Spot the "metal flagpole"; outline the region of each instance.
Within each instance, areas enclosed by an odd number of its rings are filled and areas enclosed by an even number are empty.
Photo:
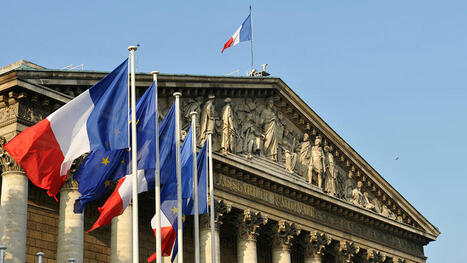
[[[193,183],[194,205],[194,228],[195,250],[195,263],[200,263],[200,255],[199,232],[199,219],[198,186],[197,158],[196,125],[196,118],[197,112],[191,112],[190,114],[192,118],[192,122],[191,127],[192,127],[193,157]]]
[[[155,184],[155,194],[156,228],[156,263],[162,263],[161,242],[161,213],[160,208],[161,204],[160,195],[160,167],[159,144],[159,136],[158,113],[159,115],[158,108],[158,94],[157,83],[158,71],[152,71],[151,74],[153,74],[153,78],[155,85],[156,112],[155,123],[155,135],[156,143],[155,141],[156,159]]]
[[[177,183],[177,204],[178,208],[177,219],[178,226],[177,230],[178,246],[178,263],[183,263],[183,215],[182,196],[181,173],[181,168],[180,145],[180,117],[179,98],[181,95],[180,91],[173,94],[175,97],[175,108],[176,120],[175,127],[176,133],[175,137],[176,147],[176,161]]]
[[[133,263],[139,263],[139,244],[138,235],[138,198],[137,175],[137,149],[136,126],[136,108],[135,75],[135,52],[138,48],[135,46],[131,46],[127,48],[130,52],[131,58],[131,117],[132,123],[131,121],[132,142],[131,146],[132,154],[132,197],[132,253]]]
[[[215,236],[215,207],[214,198],[213,173],[212,152],[212,131],[207,131],[208,137],[208,145],[209,149],[208,153],[209,163],[209,184],[210,208],[210,219],[211,235],[211,239],[212,263],[217,263],[216,258],[216,248],[215,243],[216,245]]]
[[[254,58],[253,55],[253,26],[252,13],[252,9],[250,4],[249,8],[250,6],[250,17],[251,29],[250,27],[251,31],[251,37],[250,41],[251,45],[251,67],[253,70],[253,61],[254,63],[253,58]]]

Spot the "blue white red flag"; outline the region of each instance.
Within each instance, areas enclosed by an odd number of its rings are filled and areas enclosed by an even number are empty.
[[[251,14],[250,14],[229,40],[225,43],[221,52],[222,54],[226,48],[232,47],[236,45],[241,42],[250,40],[252,39],[251,20]]]
[[[88,232],[100,227],[110,224],[111,219],[122,214],[128,205],[132,195],[132,175],[127,175],[120,179],[116,188],[112,194],[107,200],[102,207],[99,208],[100,216]],[[175,172],[171,172],[177,168],[175,168],[175,151],[172,151],[175,137],[170,135],[175,133],[175,129],[173,124],[173,130],[171,124],[175,121],[174,106],[172,106],[159,127],[161,174],[161,179],[164,174],[171,174],[166,176],[167,180],[171,179],[170,175],[174,176]],[[145,192],[154,189],[155,183],[155,169],[137,170],[138,192],[139,193]],[[148,156],[137,153],[139,158],[145,158]],[[162,149],[165,149],[163,153],[167,155],[162,155]]]
[[[48,195],[55,197],[63,184],[74,160],[85,153],[97,149],[114,150],[128,147],[128,134],[127,130],[128,120],[127,110],[128,106],[128,61],[126,60],[96,84],[54,112],[45,119],[23,131],[6,144],[4,148],[23,169],[31,181],[37,186],[46,190]]]

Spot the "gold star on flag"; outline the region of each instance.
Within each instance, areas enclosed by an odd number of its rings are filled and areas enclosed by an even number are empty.
[[[110,185],[110,180],[106,180],[104,184],[106,188],[107,187]]]
[[[107,158],[102,158],[102,162],[100,162],[106,166],[109,164],[109,157],[105,157]]]
[[[186,219],[186,215],[183,215],[182,220],[184,223]]]
[[[124,164],[125,164],[125,159],[122,159],[121,163]]]
[[[175,206],[170,210],[174,213],[172,214],[177,214],[178,212],[178,208]]]

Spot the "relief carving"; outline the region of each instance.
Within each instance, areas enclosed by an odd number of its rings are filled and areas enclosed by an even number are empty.
[[[278,151],[278,121],[277,116],[273,109],[274,103],[272,97],[267,100],[266,108],[261,112],[260,122],[262,129],[263,127],[264,142],[263,146],[264,154],[266,157],[272,160],[277,161]]]
[[[217,99],[211,94],[203,105],[203,97],[189,98],[183,101],[182,114],[184,118],[184,128],[186,133],[190,123],[190,112],[194,111],[201,112],[200,117],[197,121],[197,128],[199,138],[198,142],[201,146],[207,139],[207,131],[213,131],[213,151],[219,151],[223,154],[236,154],[244,156],[248,160],[255,158],[266,158],[277,163],[290,173],[302,176],[306,182],[315,185],[327,194],[396,220],[398,219],[388,207],[383,207],[382,203],[370,192],[365,190],[363,184],[356,181],[354,175],[355,170],[341,164],[343,158],[337,159],[338,153],[313,129],[311,137],[309,133],[303,133],[303,140],[299,142],[301,131],[284,116],[282,112],[275,108],[273,98],[234,98],[226,97]],[[167,100],[161,99],[161,112],[166,112],[171,104],[172,96],[168,96]]]
[[[214,100],[215,96],[209,95],[208,100],[203,107],[202,114],[201,112],[200,132],[200,136],[199,140],[200,144],[202,146],[207,139],[207,132],[210,131],[214,131],[215,124],[215,120],[217,119],[215,108]]]
[[[371,263],[382,263],[386,261],[386,255],[385,255],[378,251],[371,249],[370,248],[367,252],[367,260]]]
[[[234,147],[235,145],[234,139],[234,135],[236,135],[236,129],[234,123],[234,119],[233,121],[234,116],[231,105],[231,99],[227,97],[224,101],[225,103],[224,107],[222,109],[222,120],[221,147],[221,151],[224,155],[228,153],[226,152],[235,153]]]
[[[0,164],[3,173],[6,172],[14,171],[19,172],[23,172],[22,168],[21,167],[9,154],[3,147],[7,142],[7,141],[5,137],[0,137]]]
[[[242,215],[239,216],[237,225],[238,231],[238,238],[256,241],[256,239],[259,233],[258,232],[260,227],[268,222],[268,217],[259,212],[254,212],[248,209],[244,211]]]
[[[353,262],[353,258],[359,253],[360,249],[360,247],[356,246],[353,242],[343,241],[341,241],[340,244],[339,249],[340,255],[343,261],[344,262],[348,263],[352,263]]]
[[[273,226],[273,247],[280,248],[286,250],[290,249],[292,239],[300,234],[301,230],[300,229],[295,223],[291,223],[287,221],[283,220],[282,220],[277,223],[277,225]]]
[[[311,156],[309,162],[307,174],[308,179],[308,183],[313,183],[321,189],[323,188],[323,175],[326,171],[324,152],[321,146],[321,137],[316,137],[314,144],[311,148]]]
[[[331,244],[332,239],[327,235],[326,234],[315,231],[313,231],[305,236],[305,254],[307,257],[311,257],[322,256],[324,251],[325,247]]]

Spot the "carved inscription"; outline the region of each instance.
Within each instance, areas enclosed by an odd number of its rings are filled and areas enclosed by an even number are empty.
[[[311,206],[255,186],[221,174],[216,174],[215,179],[215,185],[222,189],[239,194],[246,198],[258,200],[266,203],[280,209],[284,209],[289,211],[293,214],[297,214],[311,218],[320,223],[349,232],[358,234],[364,238],[387,244],[400,250],[418,256],[423,256],[422,247],[412,242],[386,233],[377,229],[371,228],[367,226],[344,218],[322,210],[317,209]]]

